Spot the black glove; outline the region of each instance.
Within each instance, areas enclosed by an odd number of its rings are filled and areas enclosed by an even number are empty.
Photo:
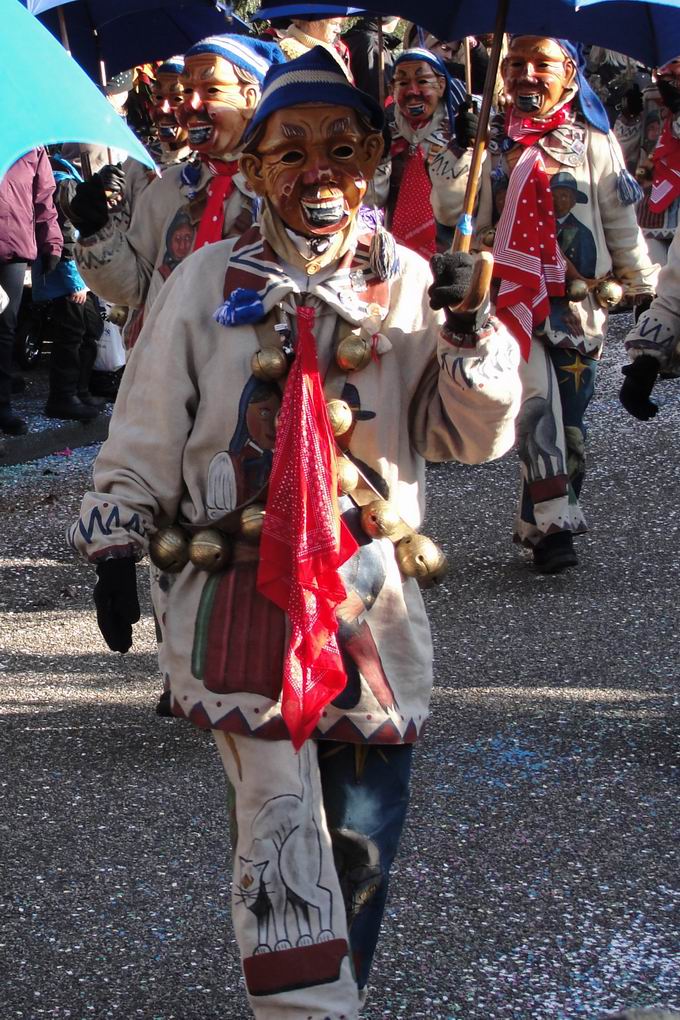
[[[619,398],[623,406],[631,415],[640,420],[647,421],[654,417],[658,411],[658,406],[649,399],[659,372],[660,366],[659,361],[651,355],[640,355],[630,364],[623,367],[622,372],[626,377],[619,393]]]
[[[462,334],[476,333],[484,327],[489,317],[488,300],[480,308],[474,311],[455,313],[451,307],[457,305],[465,296],[471,283],[475,261],[474,257],[464,251],[434,255],[430,262],[434,280],[428,291],[430,305],[434,310],[445,309],[447,325],[453,333]]]
[[[455,120],[455,135],[457,145],[462,149],[470,148],[474,145],[479,123],[479,114],[473,106],[472,98],[469,95],[466,103],[460,108]]]
[[[643,97],[639,84],[635,83],[626,91],[621,102],[621,110],[624,115],[631,117],[637,116],[642,112],[643,106]]]
[[[676,86],[666,79],[662,77],[657,80],[657,87],[661,96],[663,103],[671,113],[678,113],[680,110],[680,90]]]
[[[87,181],[78,184],[64,211],[67,217],[84,237],[90,236],[102,228],[108,221],[110,210],[120,203],[125,187],[125,174],[119,166],[107,165]]]
[[[136,563],[131,557],[106,560],[97,565],[98,580],[93,591],[93,596],[97,612],[97,621],[100,630],[110,650],[126,653],[132,645],[132,625],[140,620],[140,611],[136,583]]]
[[[57,268],[61,260],[59,255],[52,253],[46,253],[41,256],[41,262],[43,275],[46,276]]]

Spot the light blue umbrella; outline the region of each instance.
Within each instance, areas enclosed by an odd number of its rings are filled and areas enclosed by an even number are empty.
[[[93,83],[59,43],[18,0],[0,0],[0,16],[3,55],[0,64],[0,87],[10,114],[4,120],[0,138],[0,178],[20,156],[36,147],[68,141],[98,144],[104,147],[122,149],[151,168],[154,164],[149,154]],[[48,3],[50,0],[33,0],[34,3]]]

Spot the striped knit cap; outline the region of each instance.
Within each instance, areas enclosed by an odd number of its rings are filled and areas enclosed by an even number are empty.
[[[284,63],[285,59],[278,45],[262,40],[235,34],[223,34],[208,37],[195,44],[187,51],[185,58],[207,53],[214,54],[223,58],[232,64],[253,74],[261,84],[271,66]]]
[[[181,74],[184,69],[184,57],[180,55],[175,55],[163,61],[156,70],[156,74]]]
[[[278,110],[309,103],[321,103],[349,107],[361,113],[378,132],[382,130],[384,118],[382,109],[372,97],[352,86],[334,58],[322,47],[318,46],[296,59],[281,65],[272,65],[265,78],[259,103],[243,137],[246,142],[266,119]]]

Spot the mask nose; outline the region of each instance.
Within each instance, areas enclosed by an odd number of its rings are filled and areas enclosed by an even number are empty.
[[[172,112],[170,104],[167,98],[164,98],[161,104],[160,108],[161,112],[165,114],[169,114]]]

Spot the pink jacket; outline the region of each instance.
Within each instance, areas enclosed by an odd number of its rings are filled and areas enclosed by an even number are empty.
[[[61,254],[63,243],[53,199],[56,184],[46,151],[42,147],[29,152],[14,163],[0,182],[0,262],[21,261],[33,262],[38,255]]]

